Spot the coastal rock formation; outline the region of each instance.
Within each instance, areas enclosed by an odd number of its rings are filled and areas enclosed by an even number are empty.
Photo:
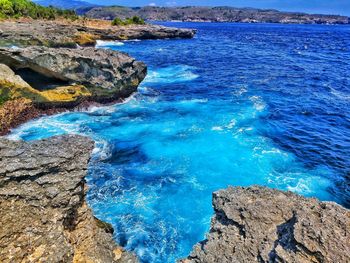
[[[111,226],[95,218],[85,202],[86,185],[84,180],[91,151],[93,147],[93,142],[87,138],[79,136],[62,136],[29,143],[18,141],[11,141],[4,139],[0,139],[0,262],[99,262],[103,263],[116,262],[137,262],[135,256],[125,252],[113,242],[112,235],[113,230]]]
[[[0,135],[6,134],[9,129],[44,113],[53,113],[80,106],[84,102],[90,103],[95,102],[99,103],[112,102],[129,96],[136,91],[139,84],[146,76],[147,69],[146,65],[123,53],[105,49],[85,48],[78,49],[37,47],[28,47],[26,48],[0,48],[0,61],[5,64],[0,64]]]
[[[88,48],[78,49],[35,47],[29,47],[20,49],[6,48],[0,48],[0,61],[15,70],[21,70],[25,69],[28,77],[32,77],[35,72],[39,75],[34,81],[37,82],[40,75],[50,79],[58,81],[62,86],[70,86],[71,91],[61,93],[75,95],[79,91],[78,95],[87,96],[92,96],[93,100],[97,101],[104,100],[114,100],[118,98],[125,97],[136,91],[139,84],[145,77],[147,68],[145,64],[134,59],[124,53],[103,49]],[[44,96],[44,103],[46,97],[49,102],[51,97],[55,97],[52,90],[40,95]],[[45,79],[41,85],[48,85],[49,80]],[[82,85],[89,90],[80,87],[77,91],[77,85]],[[39,89],[46,90],[45,87],[38,87]],[[73,96],[75,101],[79,96]],[[70,98],[63,98],[64,102]],[[57,95],[58,100],[61,97]]]
[[[142,39],[186,38],[192,38],[195,34],[195,30],[187,29],[180,29],[148,24],[144,25],[116,26],[112,26],[110,21],[80,19],[77,21],[54,21],[32,20],[22,20],[13,21],[2,21],[0,24],[0,44],[27,46],[36,45],[52,47],[65,47],[76,48],[78,45],[83,46],[94,46],[97,40],[119,40]]]
[[[215,214],[211,223],[211,228],[206,240],[196,245],[188,258],[180,261],[184,263],[210,263],[255,262],[350,262],[350,211],[332,202],[321,202],[315,199],[305,198],[289,192],[285,192],[261,187],[253,187],[245,188],[237,187],[219,191],[213,194],[213,203]]]

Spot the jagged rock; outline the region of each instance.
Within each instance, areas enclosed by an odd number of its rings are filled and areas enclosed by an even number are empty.
[[[127,97],[137,90],[138,85],[146,76],[147,68],[145,64],[134,59],[124,53],[105,49],[85,48],[77,49],[37,47],[28,47],[26,48],[0,48],[0,104],[0,135],[4,134],[14,127],[30,119],[44,113],[53,113],[70,108],[78,107],[82,104],[111,102]],[[17,102],[19,107],[15,106]]]
[[[144,79],[147,69],[145,64],[134,59],[124,53],[103,49],[88,48],[76,49],[59,48],[59,49],[43,47],[28,47],[19,49],[5,48],[0,48],[0,61],[13,69],[28,69],[46,77],[65,82],[68,85],[74,85],[78,84],[83,85],[88,88],[92,95],[92,100],[98,101],[105,100],[111,101],[122,97],[126,97],[137,90],[139,83]]]
[[[0,139],[0,262],[99,262],[103,263],[116,262],[137,262],[135,256],[125,252],[113,242],[111,233],[112,229],[93,217],[91,210],[87,206],[85,200],[86,185],[84,180],[91,151],[93,147],[93,142],[85,137],[68,135],[30,143]]]
[[[184,263],[199,263],[268,262],[293,262],[297,263],[306,262],[350,262],[350,211],[333,202],[321,202],[315,199],[305,198],[289,192],[285,192],[261,187],[253,187],[245,188],[237,187],[219,191],[213,194],[213,203],[215,214],[211,223],[211,228],[206,240],[196,245],[188,258],[180,261]]]
[[[132,25],[120,27],[111,25],[111,21],[107,21],[84,19],[80,19],[76,21],[52,21],[34,20],[2,21],[0,24],[0,42],[19,45],[41,45],[51,47],[68,47],[72,48],[77,47],[77,44],[86,46],[90,46],[96,44],[96,40],[115,40],[138,39],[152,39],[175,38],[192,38],[196,31],[191,29],[180,29],[148,24],[146,25]]]
[[[117,27],[117,30],[112,27],[107,32],[104,30],[91,28],[88,32],[94,35],[100,36],[99,38],[103,40],[119,40],[142,39],[140,40],[149,39],[156,39],[179,38],[193,38],[196,32],[195,30],[190,29],[186,29],[167,27],[162,26],[158,25],[151,25],[147,24],[145,25],[137,25],[125,27]]]

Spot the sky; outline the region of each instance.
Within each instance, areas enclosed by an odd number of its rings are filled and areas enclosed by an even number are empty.
[[[162,6],[185,6],[189,5],[210,6],[223,6],[246,7],[267,8],[271,8],[286,11],[297,11],[311,13],[338,14],[350,16],[350,0],[86,0],[86,1],[97,4],[110,5],[139,6],[153,5]]]

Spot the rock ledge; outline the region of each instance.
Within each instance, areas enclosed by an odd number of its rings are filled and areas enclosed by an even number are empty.
[[[213,203],[215,214],[212,219],[211,228],[206,240],[196,245],[188,258],[180,261],[184,263],[197,263],[268,262],[293,262],[297,263],[304,262],[350,262],[350,211],[332,202],[321,202],[315,199],[305,198],[289,192],[285,192],[261,187],[253,187],[245,188],[237,187],[219,191],[213,194]]]
[[[11,141],[0,138],[0,262],[90,262],[99,262],[103,263],[116,262],[137,262],[136,257],[125,252],[115,244],[112,238],[113,227],[94,218],[90,209],[85,202],[86,185],[84,180],[91,151],[94,144],[90,139],[79,136],[62,136],[29,143],[18,141]]]

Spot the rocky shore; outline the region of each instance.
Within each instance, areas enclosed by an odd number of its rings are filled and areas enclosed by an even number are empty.
[[[129,96],[136,91],[139,84],[145,78],[147,71],[147,66],[124,53],[104,49],[86,48],[79,49],[59,48],[51,48],[35,46],[23,48],[0,48],[0,73],[0,97],[2,104],[0,108],[0,135],[5,134],[12,128],[32,118],[40,115],[53,113],[93,103],[104,103],[116,101]]]
[[[237,187],[219,191],[213,194],[213,205],[215,213],[212,219],[210,231],[207,235],[207,239],[196,245],[187,259],[181,260],[182,263],[221,263],[244,262],[308,262],[312,263],[331,262],[350,262],[350,211],[333,202],[321,202],[316,199],[307,198],[291,193],[257,186],[246,188]]]
[[[125,53],[103,49],[96,49],[88,46],[94,46],[98,40],[158,39],[169,38],[192,38],[196,30],[172,28],[148,24],[144,25],[113,26],[107,21],[80,18],[76,21],[62,19],[53,21],[37,20],[23,18],[16,20],[0,21],[0,135],[5,135],[12,128],[43,114],[50,114],[68,110],[85,108],[94,103],[106,103],[117,102],[131,95],[146,76],[147,68],[145,64],[136,60]]]
[[[82,24],[78,22],[26,20],[2,21],[0,25],[0,135],[5,135],[14,127],[40,115],[86,107],[92,104],[115,102],[131,95],[146,76],[147,68],[145,64],[121,52],[82,46],[92,46],[99,40],[155,39],[170,38],[189,38],[194,36],[196,31],[149,25],[137,25],[125,27],[112,27],[104,21],[84,20]],[[10,141],[0,137],[0,262],[104,262],[137,262],[137,258],[116,245],[112,238],[113,228],[94,217],[85,200],[86,187],[84,178],[86,174],[93,142],[87,138],[76,136],[62,136],[31,143]]]
[[[103,263],[118,262],[137,263],[136,257],[116,245],[112,238],[113,228],[109,225],[95,218],[85,202],[85,194],[87,189],[84,178],[87,172],[88,163],[94,144],[89,138],[77,136],[63,136],[30,143],[20,141],[16,142],[0,138],[0,262],[6,263],[21,262],[99,262]]]
[[[110,225],[95,218],[86,203],[85,198],[87,187],[84,179],[86,175],[91,152],[94,144],[90,139],[80,136],[66,135],[29,143],[21,141],[11,141],[0,137],[0,262],[99,262],[103,263],[122,262],[132,263],[138,261],[135,255],[125,251],[116,245],[112,237],[113,229]],[[212,219],[210,232],[205,240],[196,245],[188,258],[178,261],[183,263],[280,262],[350,262],[350,211],[333,202],[321,202],[316,199],[302,197],[293,193],[254,186],[246,188],[237,187],[219,191],[213,194],[213,205],[215,213]]]
[[[103,263],[116,262],[137,262],[136,255],[126,252],[112,240],[113,227],[95,218],[85,199],[87,188],[85,181],[90,155],[95,143],[86,137],[67,135],[34,142],[12,141],[0,137],[0,262],[99,262]],[[0,44],[21,46],[21,48],[0,47],[0,135],[6,134],[11,128],[38,116],[97,103],[108,103],[130,96],[147,74],[147,66],[124,53],[90,47],[78,48],[95,44],[97,39],[112,40],[193,37],[195,31],[147,25],[120,28],[108,26],[103,22],[89,20],[80,25],[74,23],[69,26],[65,22],[33,21],[6,21],[0,23]],[[259,187],[242,188],[238,187],[219,191],[213,194],[213,204],[215,212],[207,239],[195,246],[189,257],[180,261],[185,263],[266,262],[350,262],[350,211],[332,202],[321,202],[315,199],[305,198],[292,193]]]
[[[35,45],[51,47],[64,47],[75,48],[79,46],[94,46],[97,40],[111,40],[154,39],[191,38],[195,35],[196,31],[191,29],[181,29],[148,24],[144,25],[112,26],[110,21],[106,21],[86,19],[80,19],[77,21],[53,21],[35,20],[21,19],[23,20],[5,21],[0,22],[0,46],[5,44],[26,46],[31,45]]]

